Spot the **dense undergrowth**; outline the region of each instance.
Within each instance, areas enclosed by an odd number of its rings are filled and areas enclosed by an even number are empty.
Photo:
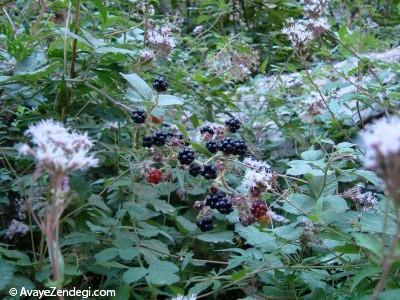
[[[400,298],[398,247],[399,232],[400,124],[398,120],[400,91],[400,4],[399,0],[353,1],[276,0],[270,1],[117,1],[22,1],[1,1],[0,59],[0,293],[3,299],[17,299],[8,295],[9,288],[43,289],[47,287],[116,290],[115,299],[313,299],[396,299]]]

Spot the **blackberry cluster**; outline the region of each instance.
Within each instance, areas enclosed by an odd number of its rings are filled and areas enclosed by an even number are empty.
[[[134,123],[139,124],[143,124],[145,121],[147,117],[147,115],[145,111],[141,109],[140,109],[133,112],[132,113],[131,117]]]
[[[142,140],[142,146],[147,148],[151,148],[153,144],[153,137],[151,136],[144,136]]]
[[[211,165],[205,165],[201,173],[201,174],[204,178],[208,180],[212,179],[216,179],[217,177],[217,170],[215,166]]]
[[[160,77],[156,79],[155,79],[153,83],[153,88],[158,92],[163,92],[167,90],[168,84],[165,77]]]
[[[203,134],[207,133],[211,135],[211,136],[214,135],[214,130],[209,126],[207,125],[205,126],[200,129],[200,133]]]
[[[241,126],[241,122],[237,119],[236,118],[232,118],[226,121],[225,120],[225,124],[228,128],[230,132],[235,133],[239,130]]]
[[[186,148],[182,150],[178,153],[178,158],[179,162],[183,165],[189,165],[194,161],[195,157],[195,152],[190,149]]]
[[[257,218],[259,218],[265,215],[266,215],[267,211],[268,210],[266,205],[263,201],[257,200],[252,203],[251,209],[251,213]]]
[[[154,145],[159,146],[165,145],[166,142],[168,137],[168,134],[162,131],[157,131],[159,132],[155,132],[152,137],[153,143]]]
[[[210,194],[206,197],[206,205],[213,209],[217,209],[221,214],[228,214],[232,212],[233,210],[231,201],[228,198],[225,192],[221,191],[217,191],[217,192]]]
[[[219,147],[218,143],[214,141],[210,141],[208,142],[207,142],[205,146],[206,146],[206,147],[210,153],[216,153],[218,151]]]
[[[197,220],[197,225],[203,233],[204,232],[214,229],[213,228],[213,220],[210,218],[204,218],[198,221]]]
[[[193,177],[197,177],[200,173],[201,175],[202,170],[202,166],[196,163],[192,163],[189,167],[189,174],[193,176]]]
[[[224,138],[226,139],[222,140],[219,149],[226,155],[244,155],[247,151],[247,147],[244,140],[240,139],[232,140],[234,139],[228,138]]]

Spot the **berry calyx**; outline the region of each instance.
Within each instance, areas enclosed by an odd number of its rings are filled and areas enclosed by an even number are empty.
[[[153,138],[152,136],[154,146],[155,145],[158,146],[166,145],[165,144],[167,140],[168,136],[165,132],[159,131],[155,133],[154,132]]]
[[[252,203],[251,209],[251,213],[258,219],[261,217],[266,215],[268,209],[265,203],[265,202],[258,200]]]
[[[144,136],[142,140],[142,146],[147,148],[151,148],[153,145],[153,137],[151,136]]]
[[[147,115],[145,111],[141,109],[140,109],[133,112],[132,113],[131,117],[134,123],[139,124],[143,124],[145,121],[147,117]]]
[[[218,143],[213,141],[208,141],[210,142],[207,142],[205,146],[206,146],[206,147],[210,153],[216,153],[218,151],[219,147]]]
[[[201,173],[201,174],[204,178],[208,180],[212,179],[216,179],[217,177],[217,170],[215,166],[211,165],[205,165]]]
[[[157,184],[161,182],[163,178],[163,174],[161,170],[155,168],[150,170],[146,173],[146,180],[150,183]]]
[[[271,219],[270,215],[266,214],[258,218],[258,222],[262,225],[265,226],[269,224],[271,224]]]
[[[205,126],[200,129],[200,133],[202,134],[206,134],[206,133],[212,136],[214,135],[214,129],[213,129],[209,126],[207,125]]]
[[[197,177],[202,171],[202,166],[196,163],[192,163],[189,167],[189,174],[195,177]]]
[[[165,77],[161,76],[161,77],[155,79],[153,83],[153,88],[158,92],[163,92],[167,90],[168,84]]]
[[[226,121],[225,120],[225,124],[228,128],[230,132],[234,133],[238,131],[239,130],[241,126],[241,122],[237,119],[236,118],[232,118]]]
[[[198,227],[199,227],[202,232],[205,232],[213,229],[213,220],[210,218],[204,218],[196,222]]]
[[[190,149],[186,148],[182,150],[178,153],[178,158],[179,162],[183,165],[189,165],[194,161],[195,157],[195,152]]]

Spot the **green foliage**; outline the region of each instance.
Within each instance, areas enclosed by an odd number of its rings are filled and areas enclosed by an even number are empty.
[[[87,131],[94,141],[99,166],[85,173],[77,172],[70,177],[69,205],[61,220],[61,249],[64,261],[64,288],[116,289],[116,299],[153,299],[195,294],[207,299],[362,299],[371,295],[382,273],[381,264],[388,244],[397,233],[393,206],[378,175],[363,167],[357,136],[360,129],[380,115],[398,113],[400,91],[399,62],[393,58],[379,60],[372,56],[359,56],[363,52],[385,51],[398,45],[400,1],[331,1],[328,18],[332,28],[310,47],[310,52],[301,61],[281,31],[290,17],[302,18],[302,6],[295,0],[253,1],[72,1],[21,1],[1,1],[0,46],[0,242],[0,293],[5,300],[11,287],[44,288],[51,285],[51,262],[47,255],[45,237],[29,213],[23,221],[30,227],[26,235],[6,236],[11,221],[18,218],[18,200],[35,197],[42,212],[49,194],[46,175],[34,181],[35,162],[18,156],[15,145],[30,141],[23,133],[31,123],[50,118],[61,121],[77,131]],[[223,160],[224,174],[216,182],[224,192],[248,195],[241,184],[246,167],[240,159],[223,159],[222,154],[211,154],[198,137],[199,128],[210,121],[222,125],[230,116],[239,116],[251,156],[270,164],[277,177],[277,188],[263,191],[260,196],[281,219],[244,225],[240,223],[238,209],[229,215],[215,214],[215,229],[204,234],[196,225],[196,201],[203,201],[212,184],[203,178],[190,176],[176,160],[176,148],[168,147],[154,151],[142,147],[142,137],[158,130],[176,128],[201,162]],[[168,22],[176,24],[172,33],[177,45],[169,55],[159,55],[152,61],[143,60],[142,50],[152,47],[146,39],[148,23],[163,26]],[[378,202],[371,210],[366,210],[344,193],[360,183],[377,196]],[[257,67],[244,76],[221,64],[227,56],[257,59]],[[399,299],[400,292],[397,261],[392,268],[380,299]],[[157,185],[148,182],[144,171],[149,165],[163,170],[164,180]],[[149,114],[145,125],[134,124],[129,115],[139,107]],[[157,93],[151,85],[160,74],[170,83],[166,92]],[[76,3],[80,3],[79,23]],[[328,109],[320,99],[328,101]]]

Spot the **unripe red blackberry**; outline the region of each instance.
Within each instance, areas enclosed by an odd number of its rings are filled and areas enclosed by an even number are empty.
[[[228,127],[229,131],[233,133],[237,132],[237,130],[239,130],[241,126],[241,122],[237,119],[236,118],[232,118],[226,121],[225,120],[225,125]]]
[[[206,146],[207,150],[211,153],[216,153],[218,151],[219,147],[218,143],[214,141],[210,141],[208,142],[207,142],[205,146]]]
[[[193,162],[195,158],[195,154],[194,151],[188,148],[186,148],[182,150],[178,153],[178,159],[180,163],[184,165],[188,165],[192,163]]]
[[[161,77],[155,79],[153,84],[153,88],[158,92],[163,92],[167,90],[168,84],[165,77],[161,76]]]
[[[268,209],[265,203],[265,202],[258,200],[253,202],[251,208],[251,212],[257,219],[265,215],[266,215]]]
[[[217,169],[212,165],[205,165],[202,170],[201,174],[204,178],[208,180],[212,179],[216,179],[217,177]]]
[[[141,109],[140,109],[133,112],[132,113],[131,117],[134,123],[139,124],[143,124],[145,121],[147,117],[147,115],[145,111]]]
[[[205,232],[213,229],[213,220],[210,218],[203,218],[196,223],[199,228],[200,228],[202,232]]]
[[[192,163],[189,167],[189,174],[195,177],[197,177],[202,171],[202,166],[196,163]]]
[[[157,184],[161,182],[163,178],[163,174],[161,170],[155,168],[150,170],[146,173],[146,180],[150,183]]]

